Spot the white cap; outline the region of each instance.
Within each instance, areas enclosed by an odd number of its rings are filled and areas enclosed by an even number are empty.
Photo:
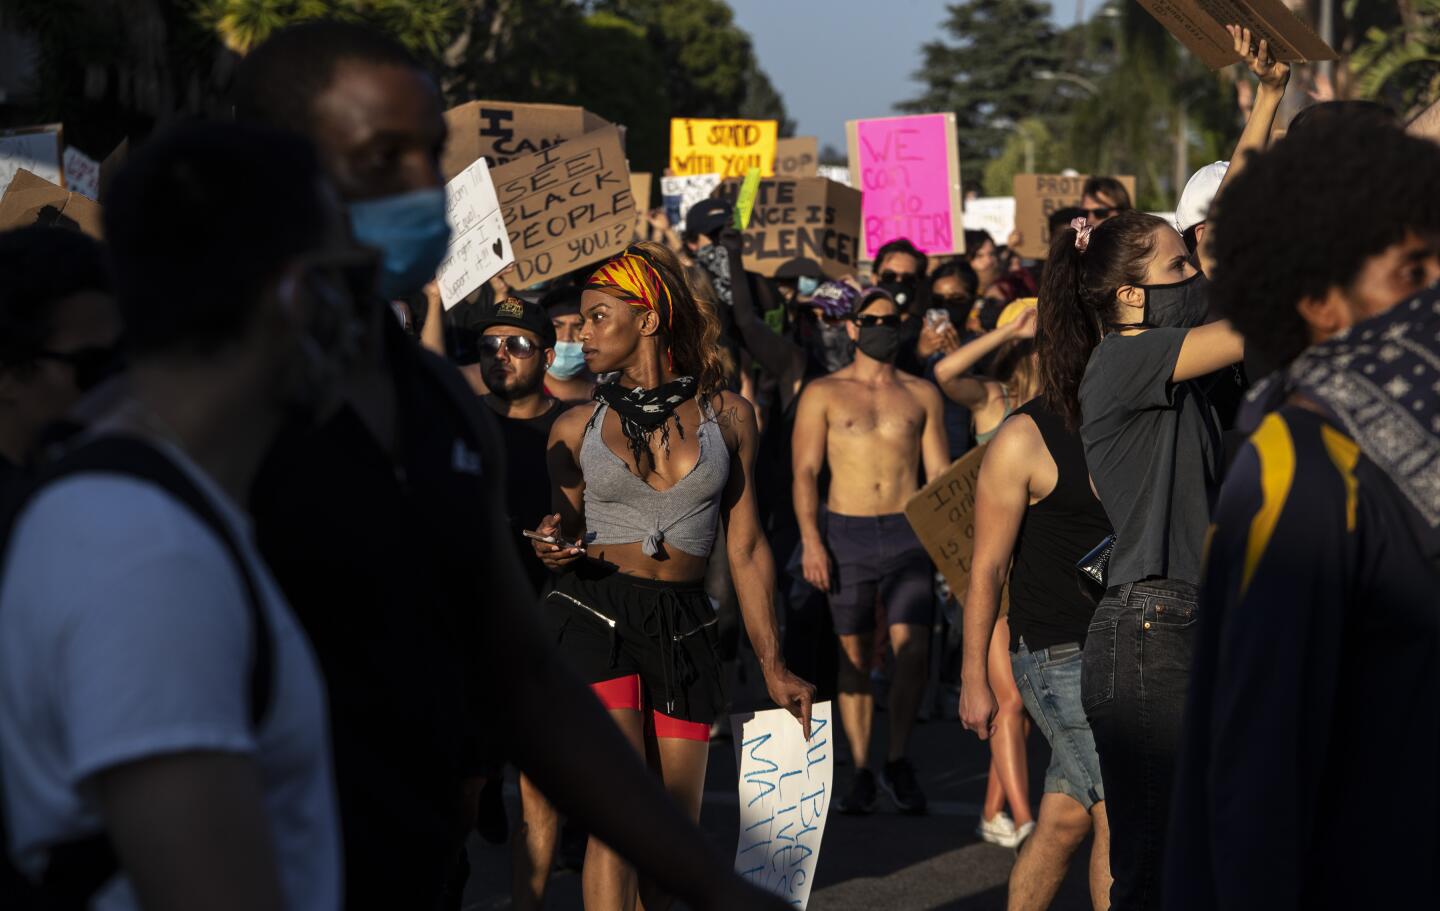
[[[1210,206],[1228,169],[1229,162],[1217,161],[1196,171],[1189,180],[1180,196],[1175,215],[1175,227],[1182,233],[1207,219]]]

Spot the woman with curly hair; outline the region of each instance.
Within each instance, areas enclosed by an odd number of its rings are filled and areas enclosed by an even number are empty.
[[[639,752],[647,757],[678,804],[698,820],[712,723],[724,707],[714,610],[703,589],[707,563],[721,521],[740,608],[771,698],[797,716],[808,734],[814,687],[789,672],[781,656],[773,603],[774,565],[759,524],[752,480],[757,436],[754,408],[740,396],[724,390],[725,373],[717,320],[709,303],[695,296],[675,255],[659,244],[638,243],[602,265],[584,286],[580,343],[591,373],[618,375],[597,387],[595,408],[576,407],[558,419],[550,435],[548,464],[555,512],[540,522],[535,551],[558,576],[543,605],[561,655],[586,681]],[[587,908],[633,908],[638,890],[647,909],[666,906],[613,849],[591,838],[582,881]]]

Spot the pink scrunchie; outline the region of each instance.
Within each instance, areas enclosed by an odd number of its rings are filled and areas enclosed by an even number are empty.
[[[1077,233],[1075,241],[1075,246],[1077,250],[1083,253],[1088,247],[1090,237],[1094,227],[1088,224],[1084,217],[1076,217],[1069,224]]]

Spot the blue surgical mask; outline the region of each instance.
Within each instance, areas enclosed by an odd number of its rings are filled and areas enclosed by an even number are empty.
[[[585,366],[582,345],[578,342],[557,341],[554,347],[555,355],[553,362],[548,369],[548,373],[562,379],[568,379],[579,373]]]
[[[797,291],[800,296],[808,297],[814,294],[819,285],[819,279],[809,276],[799,276],[797,280]]]
[[[433,278],[446,253],[451,231],[446,215],[445,189],[436,187],[351,203],[348,209],[354,237],[361,243],[382,251],[382,262],[376,290],[387,299],[395,299],[416,291]]]

